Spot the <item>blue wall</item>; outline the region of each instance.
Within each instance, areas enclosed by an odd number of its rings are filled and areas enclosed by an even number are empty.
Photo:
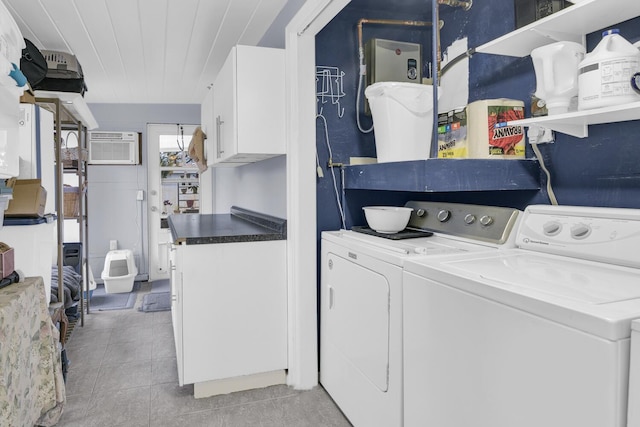
[[[544,160],[551,172],[554,190],[560,204],[571,205],[625,207],[640,208],[640,120],[612,124],[589,126],[589,138],[578,138],[556,133],[556,143],[539,145]],[[415,13],[378,11],[352,4],[342,11],[316,38],[316,65],[338,66],[345,72],[344,88],[345,96],[340,100],[345,109],[344,118],[338,118],[334,106],[325,106],[324,112],[327,122],[334,162],[348,163],[351,156],[376,156],[373,134],[364,135],[357,130],[355,119],[355,97],[357,78],[357,52],[356,25],[359,18],[381,18],[431,20],[429,10],[425,6]],[[339,169],[335,169],[337,184],[347,211],[347,227],[365,223],[360,207],[370,204],[402,205],[409,200],[434,200],[509,206],[522,209],[531,203],[550,203],[544,189],[538,192],[522,191],[444,193],[401,193],[397,192],[350,190],[342,193]],[[524,100],[528,112],[530,96],[535,90],[535,75],[530,57],[518,58],[476,53],[470,60],[469,101],[501,97]],[[512,0],[486,0],[475,3],[470,11],[440,6],[440,18],[446,22],[441,34],[441,44],[446,47],[459,38],[467,36],[469,47],[475,47],[513,30],[515,23]],[[317,179],[318,225],[318,237],[322,230],[339,229],[341,225],[330,170],[326,168],[328,156],[322,121],[317,120],[317,147],[320,164],[323,168],[325,177]],[[418,41],[422,35],[385,27],[365,27],[364,40],[375,37],[412,41]],[[631,43],[640,40],[640,17],[615,26]],[[591,51],[600,40],[600,30],[587,36],[587,52]],[[428,38],[423,49],[425,60],[429,60],[430,42]],[[363,117],[364,127],[370,126],[370,118]],[[527,145],[527,158],[535,157],[532,151]]]
[[[324,104],[323,114],[327,121],[328,132],[334,162],[348,164],[351,157],[375,157],[374,133],[364,134],[358,131],[356,124],[355,107],[358,78],[358,45],[356,28],[358,20],[362,18],[377,19],[393,19],[430,21],[430,13],[400,13],[381,10],[372,10],[350,5],[328,24],[316,38],[316,65],[321,66],[335,66],[345,73],[343,81],[345,96],[340,100],[345,115],[339,119],[336,105]],[[324,171],[324,178],[317,178],[318,231],[342,228],[330,169],[326,167],[330,155],[326,142],[323,120],[317,119],[317,147],[319,162]],[[423,45],[423,75],[427,73],[427,63],[431,57],[431,29],[427,27],[418,27],[382,26],[372,24],[363,26],[363,42],[373,37],[419,43]],[[371,127],[371,118],[362,113],[362,103],[360,108],[362,125],[365,129]],[[338,191],[341,192],[341,182],[340,169],[336,168],[334,172],[336,177]],[[387,199],[388,194],[381,194],[375,199],[380,199],[380,204]],[[423,12],[430,12],[427,7],[423,7]],[[364,97],[361,93],[361,103]]]

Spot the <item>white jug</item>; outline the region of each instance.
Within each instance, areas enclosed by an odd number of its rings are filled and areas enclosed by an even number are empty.
[[[545,101],[549,115],[564,113],[568,111],[572,98],[578,96],[578,66],[585,56],[585,48],[581,44],[568,41],[562,41],[535,48],[531,53],[536,77],[536,89],[535,96]]]
[[[617,29],[603,31],[601,42],[585,58],[579,65],[579,109],[583,110],[640,101],[640,95],[634,92],[631,85],[631,77],[640,70],[640,51],[620,35]]]

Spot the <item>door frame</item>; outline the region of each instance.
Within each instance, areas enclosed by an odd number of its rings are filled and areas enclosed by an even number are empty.
[[[287,234],[288,286],[288,368],[287,384],[299,389],[310,389],[318,383],[317,263],[316,231],[317,227],[316,210],[316,178],[315,149],[316,145],[315,46],[315,37],[351,0],[307,0],[287,26],[285,32],[285,73],[287,161]]]
[[[161,193],[160,172],[160,165],[158,159],[160,135],[176,134],[177,123],[148,123],[146,131],[147,139],[147,209],[148,267],[149,281],[169,279],[168,256],[169,258],[170,232],[156,233],[160,228],[162,207],[160,197]],[[184,135],[192,135],[198,125],[180,124],[184,129]],[[159,271],[160,260],[163,249],[167,263],[164,272]]]

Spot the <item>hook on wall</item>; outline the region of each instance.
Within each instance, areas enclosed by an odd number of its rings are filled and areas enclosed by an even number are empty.
[[[325,66],[316,66],[316,95],[318,104],[318,114],[322,115],[323,111],[323,105],[331,100],[331,105],[336,105],[338,117],[342,118],[344,114],[344,107],[341,106],[340,99],[345,96],[343,88],[343,79],[346,74],[337,67]]]

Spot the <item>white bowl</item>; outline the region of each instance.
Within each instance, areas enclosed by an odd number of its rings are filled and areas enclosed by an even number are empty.
[[[405,207],[383,206],[367,206],[362,208],[365,213],[365,217],[370,228],[380,233],[395,233],[403,230],[407,225],[409,221],[411,213],[414,209]]]

